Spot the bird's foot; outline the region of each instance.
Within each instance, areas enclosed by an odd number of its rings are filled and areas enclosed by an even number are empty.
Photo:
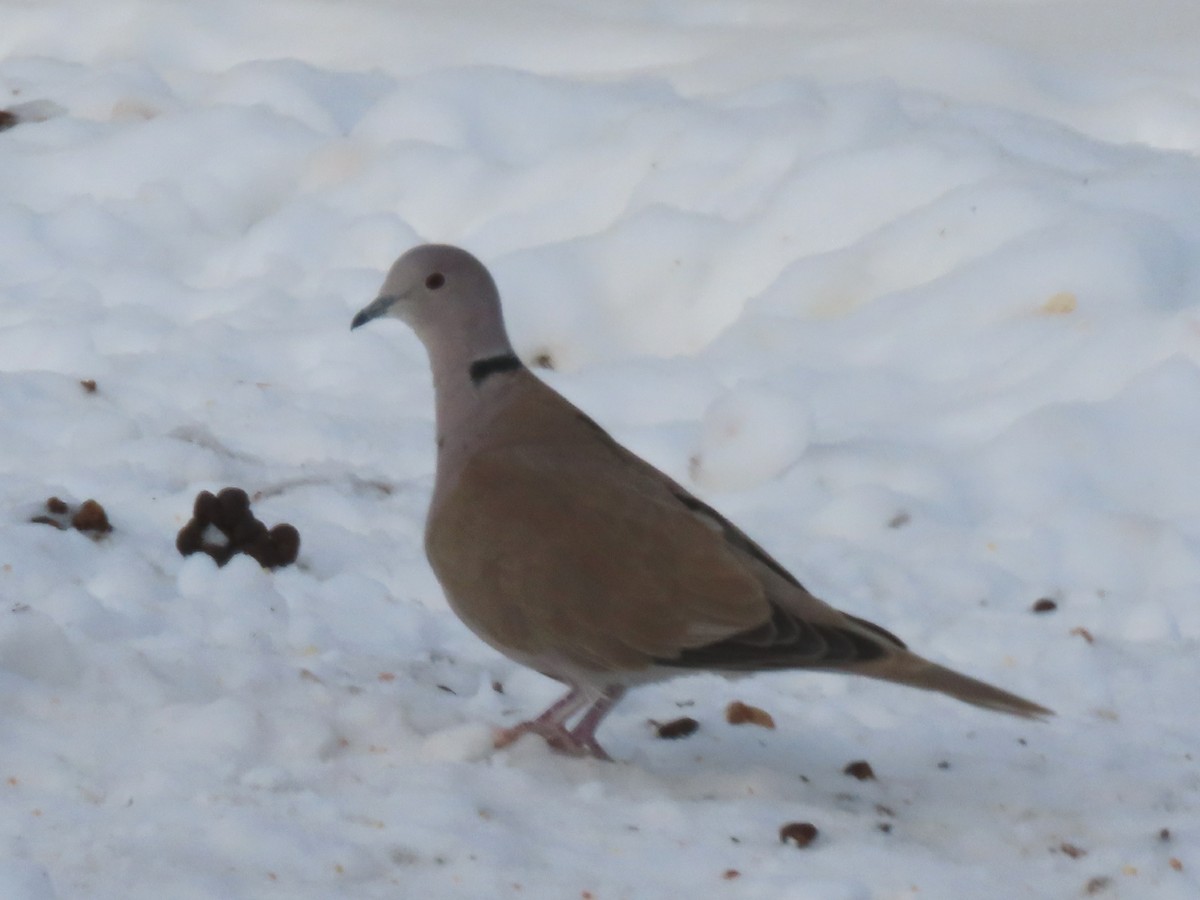
[[[605,761],[612,761],[611,757],[596,740],[593,734],[577,734],[560,724],[544,722],[535,719],[517,725],[511,728],[497,730],[494,735],[493,744],[495,748],[499,749],[509,746],[527,734],[534,734],[541,737],[554,752],[575,757],[591,757]]]
[[[568,729],[565,723],[589,704],[589,696],[578,687],[572,686],[569,692],[535,719],[496,732],[493,743],[497,749],[508,746],[524,735],[531,733],[541,736],[554,751],[577,757],[587,756],[606,761],[613,760],[595,738],[595,729],[625,692],[625,687],[614,685],[608,687],[595,699],[573,728]]]
[[[574,747],[579,748],[576,752],[580,755],[587,755],[606,762],[613,762],[612,758],[598,742],[592,734],[581,735],[573,731],[570,735]]]

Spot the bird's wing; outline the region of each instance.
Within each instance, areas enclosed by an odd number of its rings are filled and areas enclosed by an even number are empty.
[[[498,647],[528,659],[562,653],[575,664],[595,669],[643,668],[651,664],[732,670],[839,666],[880,656],[882,645],[903,646],[883,630],[843,615],[807,592],[780,564],[733,524],[662,473],[616,443],[605,431],[556,394],[508,411],[508,423],[524,415],[525,425],[475,449],[457,468],[454,486],[441,492],[428,522],[427,551],[455,609],[474,630]]]

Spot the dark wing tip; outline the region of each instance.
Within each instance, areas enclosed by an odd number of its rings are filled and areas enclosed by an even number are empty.
[[[772,603],[771,619],[759,626],[710,644],[684,649],[676,658],[655,660],[661,665],[677,668],[695,668],[719,671],[766,671],[803,668],[838,669],[857,664],[866,664],[883,658],[890,652],[888,643],[854,629],[807,621]]]

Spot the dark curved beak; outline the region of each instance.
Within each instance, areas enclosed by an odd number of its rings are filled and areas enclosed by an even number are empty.
[[[398,298],[394,296],[380,296],[357,313],[354,317],[351,324],[351,331],[385,314]]]

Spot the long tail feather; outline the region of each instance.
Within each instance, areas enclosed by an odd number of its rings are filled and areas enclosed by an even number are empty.
[[[984,682],[931,662],[909,652],[903,651],[875,664],[858,667],[853,670],[866,676],[899,683],[918,688],[943,693],[964,702],[984,708],[1032,719],[1041,719],[1055,714],[1052,710]]]

